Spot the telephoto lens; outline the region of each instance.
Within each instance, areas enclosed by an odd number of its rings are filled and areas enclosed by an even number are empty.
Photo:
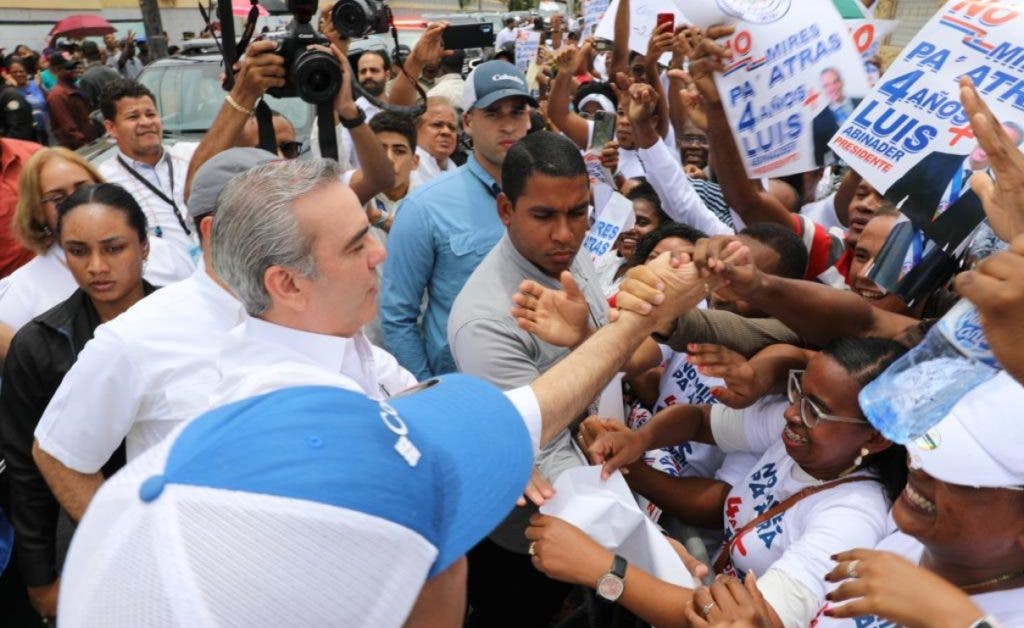
[[[373,33],[388,33],[391,21],[391,10],[382,0],[338,0],[332,8],[331,17],[335,29],[342,37],[351,39],[364,37]]]
[[[342,84],[343,77],[340,65],[332,54],[317,50],[306,50],[298,54],[293,63],[289,78],[296,88],[297,94],[304,101],[313,104],[320,104],[329,103],[333,101]]]

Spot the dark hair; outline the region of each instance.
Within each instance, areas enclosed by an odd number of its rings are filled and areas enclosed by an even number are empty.
[[[613,114],[617,109],[618,99],[614,91],[609,83],[598,81],[590,81],[579,87],[573,99],[573,110],[579,113],[581,108],[579,104],[587,95],[596,94],[604,96],[610,100],[613,105]]]
[[[531,125],[527,132],[532,133],[547,129],[547,123],[543,115],[537,109],[531,109],[530,114],[530,119]]]
[[[391,67],[391,61],[387,51],[380,49],[372,49],[364,51],[361,55],[360,53],[359,59],[369,54],[375,55],[379,56],[382,60],[385,71],[389,71]],[[358,59],[357,62],[358,65]]]
[[[646,263],[647,259],[659,243],[666,238],[674,237],[680,238],[695,244],[698,240],[708,237],[705,233],[689,225],[669,221],[663,223],[657,228],[643,237],[637,245],[632,259],[628,263],[630,267],[636,266]]]
[[[124,98],[134,98],[149,97],[155,105],[156,99],[151,91],[143,84],[133,80],[125,79],[117,79],[105,85],[101,93],[99,106],[105,120],[113,121],[116,116],[118,101]]]
[[[465,54],[464,50],[460,49],[452,52],[452,54],[442,57],[439,62],[439,69],[441,74],[454,73],[458,73],[461,75],[465,61]]]
[[[644,200],[649,202],[656,210],[658,214],[660,223],[663,224],[671,220],[664,212],[660,198],[652,185],[648,181],[644,180],[631,190],[627,196],[628,200]]]
[[[511,147],[504,160],[501,173],[502,183],[502,190],[514,205],[521,194],[529,177],[536,171],[552,177],[568,178],[587,175],[586,167],[578,147],[570,140],[563,135],[548,131],[537,131],[526,136]]]
[[[375,134],[383,132],[393,132],[401,135],[407,139],[411,150],[415,151],[417,146],[416,141],[416,126],[413,118],[408,115],[387,111],[382,111],[373,117],[369,123],[370,128]]]
[[[81,49],[84,58],[91,61],[98,61],[100,58],[100,50],[95,41],[87,40],[83,42]]]
[[[146,215],[132,195],[119,185],[111,183],[101,183],[99,184],[80,187],[57,207],[57,219],[56,236],[59,241],[64,217],[78,206],[91,203],[101,204],[118,210],[124,213],[129,225],[134,229],[141,243],[147,241],[148,225]]]
[[[832,341],[822,348],[821,353],[830,357],[846,370],[851,377],[862,387],[871,381],[907,351],[906,347],[896,341],[886,338],[840,338]],[[903,446],[894,443],[887,448],[864,458],[862,465],[877,474],[890,501],[894,501],[906,486],[908,470],[906,461],[907,453]]]
[[[778,254],[779,260],[773,274],[781,277],[793,279],[801,279],[805,276],[808,260],[808,254],[807,249],[800,237],[791,230],[777,223],[756,223],[747,227],[740,233],[753,239],[770,248]]]

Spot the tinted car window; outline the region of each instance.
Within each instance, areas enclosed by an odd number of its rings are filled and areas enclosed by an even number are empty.
[[[138,79],[156,95],[158,108],[162,116],[165,131],[169,133],[203,133],[210,127],[220,108],[225,94],[220,85],[220,63],[188,62],[174,65],[148,66]],[[297,98],[279,99],[269,96],[265,97],[271,108],[284,114],[295,126],[299,142],[307,139],[313,116],[312,106]]]

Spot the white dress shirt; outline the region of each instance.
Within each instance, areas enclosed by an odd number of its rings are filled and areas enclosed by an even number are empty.
[[[215,407],[289,387],[318,385],[333,386],[360,392],[377,401],[384,400],[417,384],[415,377],[400,365],[390,353],[369,343],[362,332],[351,338],[323,335],[286,327],[247,316],[243,323],[226,335],[216,363],[220,381],[211,391],[209,408]],[[526,386],[505,393],[523,417],[536,453],[541,433],[540,405],[531,389]]]
[[[418,184],[425,183],[445,172],[453,170],[458,167],[449,157],[445,159],[444,163],[439,166],[436,159],[423,147],[417,146],[416,153],[419,157],[419,165],[413,174],[416,175]]]
[[[190,278],[153,293],[110,322],[99,326],[56,392],[36,428],[35,435],[41,448],[70,468],[83,473],[97,472],[124,439],[128,461],[161,440],[181,421],[198,415],[207,409],[209,397],[217,381],[216,361],[223,337],[244,318],[241,303],[212,280],[203,270],[197,270]]]
[[[162,156],[155,166],[134,160],[119,150],[109,159],[99,165],[99,171],[108,182],[121,185],[138,201],[147,218],[151,239],[159,238],[171,245],[172,250],[180,256],[189,264],[190,272],[178,279],[185,279],[196,266],[201,256],[198,235],[189,215],[184,195],[185,182],[189,164],[198,144],[194,142],[180,142],[164,149]],[[148,182],[174,201],[191,234],[186,233],[173,207],[133,176],[118,159],[118,157]]]
[[[11,327],[16,331],[32,319],[67,299],[79,287],[68,267],[63,249],[54,243],[44,254],[37,256],[10,275],[0,280],[0,322]],[[144,271],[144,278],[156,286],[164,286],[177,281],[191,272],[187,265],[169,250],[169,245],[154,238],[150,238],[150,252]]]

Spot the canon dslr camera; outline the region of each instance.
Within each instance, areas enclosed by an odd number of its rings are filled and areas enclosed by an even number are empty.
[[[328,45],[328,41],[317,33],[310,24],[313,16],[316,12],[316,0],[288,0],[288,8],[294,17],[285,28],[285,32],[278,40],[277,54],[282,55],[287,72],[285,86],[269,89],[268,94],[279,98],[298,97],[307,102],[314,104],[326,104],[332,102],[341,86],[343,78],[341,67],[336,58],[330,53],[306,48],[312,44]]]

